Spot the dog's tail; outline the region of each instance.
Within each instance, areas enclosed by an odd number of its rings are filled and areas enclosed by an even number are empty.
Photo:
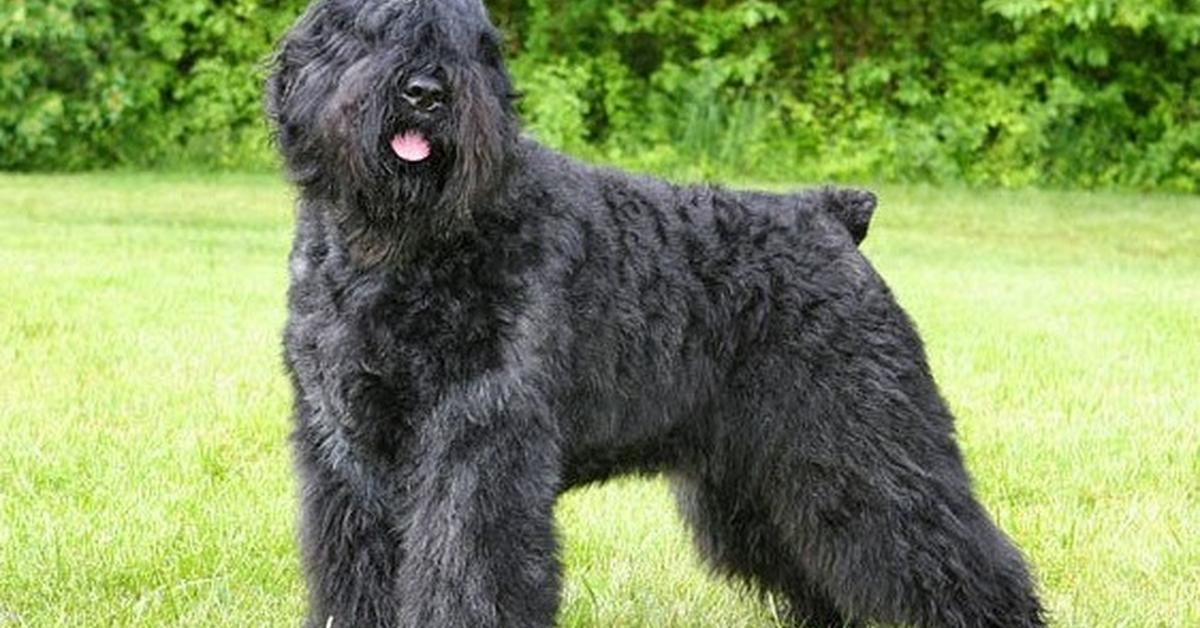
[[[866,238],[873,215],[878,204],[877,196],[870,191],[858,189],[825,187],[815,193],[816,206],[830,214],[845,226],[857,246]]]

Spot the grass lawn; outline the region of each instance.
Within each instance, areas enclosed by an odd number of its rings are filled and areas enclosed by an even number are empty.
[[[0,177],[0,626],[295,626],[304,605],[294,542],[294,490],[287,447],[289,395],[278,357],[291,212],[289,192],[274,177],[93,175],[73,177]],[[1200,198],[1117,194],[995,192],[883,186],[881,208],[865,249],[923,330],[935,371],[959,418],[961,439],[983,501],[1036,565],[1047,603],[1060,626],[1200,626]],[[626,481],[571,493],[558,510],[567,573],[561,622],[565,626],[773,626],[770,607],[704,575],[661,482]]]

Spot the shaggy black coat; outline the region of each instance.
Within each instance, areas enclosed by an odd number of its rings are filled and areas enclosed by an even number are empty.
[[[951,423],[913,326],[855,244],[865,236],[875,198],[864,192],[827,190],[787,195],[680,186],[582,165],[520,136],[495,30],[478,0],[319,0],[287,35],[275,59],[266,99],[280,148],[300,192],[285,343],[286,362],[295,390],[295,457],[301,479],[302,545],[310,595],[309,626],[551,626],[558,606],[559,576],[552,508],[557,496],[572,487],[626,473],[666,473],[703,555],[714,568],[781,596],[797,624],[838,627],[873,620],[928,626],[1040,626],[1041,614],[1024,560],[973,498]]]

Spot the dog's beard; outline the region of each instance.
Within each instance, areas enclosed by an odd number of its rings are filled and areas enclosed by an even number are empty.
[[[450,179],[454,154],[454,148],[418,130],[411,129],[380,137],[371,154],[361,156],[363,163],[348,169],[344,178],[337,186],[339,194],[335,219],[357,262],[367,267],[389,262],[401,262],[411,257],[422,244],[449,240],[472,229],[469,216],[452,211],[447,205],[447,189],[455,185]]]
[[[365,266],[407,261],[425,245],[445,243],[474,231],[475,213],[490,205],[488,199],[504,177],[515,142],[515,120],[507,111],[492,109],[482,112],[477,98],[451,110],[445,117],[433,123],[381,118],[378,123],[363,116],[356,130],[370,135],[342,145],[359,147],[359,152],[341,157],[351,162],[337,188],[343,191],[338,221],[357,261]]]

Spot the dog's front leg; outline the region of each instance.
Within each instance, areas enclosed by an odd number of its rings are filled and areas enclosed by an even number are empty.
[[[401,627],[483,628],[497,626],[541,627],[553,625],[558,603],[558,570],[552,513],[559,482],[559,438],[538,393],[528,380],[512,376],[488,376],[461,388],[447,397],[422,426],[414,475],[406,511],[405,558],[400,571]]]

